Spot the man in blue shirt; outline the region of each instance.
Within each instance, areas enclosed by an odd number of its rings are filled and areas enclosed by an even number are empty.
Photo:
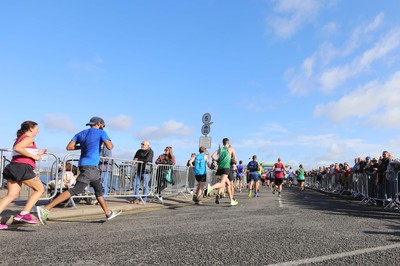
[[[83,192],[88,185],[92,186],[95,192],[96,197],[105,214],[107,219],[110,220],[119,215],[122,211],[110,211],[107,206],[103,196],[103,188],[100,180],[101,178],[99,168],[101,146],[103,143],[110,150],[114,147],[110,139],[104,130],[105,124],[104,120],[99,117],[92,117],[89,123],[85,124],[91,127],[80,132],[74,136],[67,146],[68,151],[81,149],[81,154],[79,162],[79,168],[80,174],[74,187],[64,192],[47,205],[43,207],[37,207],[38,217],[42,224],[46,224],[48,215],[52,208],[74,196]]]

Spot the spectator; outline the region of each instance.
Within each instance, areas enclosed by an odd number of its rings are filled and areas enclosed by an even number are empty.
[[[72,186],[75,184],[76,180],[76,179],[72,170],[73,168],[71,163],[66,163],[65,167],[65,171],[62,170],[64,169],[60,169],[60,171],[56,180],[53,180],[48,183],[47,186],[48,189],[55,189],[57,183],[57,188],[63,187],[61,188],[66,189],[73,187]],[[64,171],[64,176],[63,174]]]
[[[152,165],[154,154],[153,150],[151,148],[150,141],[144,140],[141,144],[141,148],[136,153],[134,157],[134,162],[139,164],[136,171],[134,181],[134,195],[137,196],[133,198],[133,204],[145,204],[147,200],[148,188],[150,185],[150,180],[152,169]],[[137,197],[139,194],[139,189],[140,183],[142,183],[143,191],[143,196],[139,198]]]
[[[168,171],[171,171],[171,176],[172,174],[173,168],[172,166],[176,164],[175,156],[174,155],[171,146],[170,148],[169,146],[165,148],[164,153],[160,155],[157,159],[155,163],[160,166],[158,168],[156,178],[157,176],[157,184],[156,193],[158,196],[159,201],[162,203],[163,201],[161,194],[162,190],[166,187],[167,180],[166,182],[165,177]]]
[[[191,157],[187,162],[187,167],[193,167],[190,163],[193,159],[193,162],[196,157],[196,153],[192,153],[191,156]]]
[[[111,183],[110,185],[110,183],[112,175],[112,160],[108,158],[112,156],[112,151],[105,146],[104,143],[101,146],[101,151],[100,156],[103,157],[109,157],[107,158],[102,158],[100,161],[99,167],[101,172],[102,185],[103,189],[103,194],[105,198],[107,197],[110,190]]]

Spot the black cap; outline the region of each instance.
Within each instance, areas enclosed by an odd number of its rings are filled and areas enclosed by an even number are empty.
[[[104,124],[105,124],[104,120],[102,118],[98,117],[92,117],[88,123],[87,122],[86,126],[93,126],[97,124],[97,123]]]

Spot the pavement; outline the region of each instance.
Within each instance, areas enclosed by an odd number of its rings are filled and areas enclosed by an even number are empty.
[[[1,265],[190,265],[361,265],[400,265],[400,214],[369,207],[359,202],[341,199],[310,190],[303,193],[298,192],[296,188],[285,188],[281,199],[264,188],[258,198],[248,198],[246,193],[236,194],[239,205],[231,208],[227,199],[223,199],[219,205],[215,204],[213,198],[207,198],[202,206],[197,206],[183,198],[173,199],[176,204],[151,210],[149,205],[145,207],[135,205],[136,210],[125,211],[122,215],[110,221],[105,221],[103,216],[91,215],[59,220],[53,219],[45,226],[37,225],[13,224],[9,230],[1,230],[0,235]],[[90,208],[99,206],[80,206],[78,208]]]
[[[183,197],[175,197],[174,194],[163,198],[164,204],[161,204],[157,202],[148,202],[144,205],[132,204],[128,204],[128,198],[115,198],[111,197],[106,199],[107,205],[111,210],[121,210],[124,212],[132,212],[136,213],[162,209],[163,208],[169,208],[175,205],[191,203],[191,196]],[[60,220],[91,216],[103,216],[104,214],[101,208],[98,204],[89,204],[83,199],[78,203],[76,204],[77,208],[72,207],[71,205],[67,206],[63,205],[58,206],[52,210],[49,219],[52,220]],[[1,215],[1,222],[10,225],[14,222],[12,218],[21,211],[26,201],[22,199],[28,197],[27,192],[22,191],[21,200],[14,201]],[[49,200],[41,200],[36,204],[39,206],[47,204]],[[7,190],[0,190],[0,198],[3,198],[7,194]],[[34,208],[31,213],[36,216],[36,208]]]

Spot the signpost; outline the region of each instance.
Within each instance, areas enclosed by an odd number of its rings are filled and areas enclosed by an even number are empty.
[[[203,136],[200,137],[199,145],[200,147],[202,146],[206,148],[207,149],[211,148],[212,140],[212,138],[208,136],[210,134],[211,128],[211,124],[213,124],[213,122],[211,122],[211,116],[209,113],[205,113],[202,117],[203,127],[202,125],[201,132]]]

